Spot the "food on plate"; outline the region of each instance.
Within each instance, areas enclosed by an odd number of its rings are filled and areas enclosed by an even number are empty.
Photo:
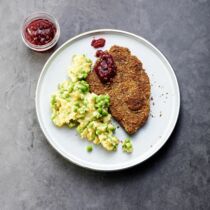
[[[116,151],[119,141],[114,135],[115,128],[111,121],[111,116],[108,112],[110,101],[110,97],[105,94],[101,95],[97,95],[89,92],[89,84],[84,80],[91,69],[91,60],[84,55],[75,55],[72,60],[73,64],[68,70],[68,74],[71,80],[67,80],[58,85],[58,90],[51,96],[51,106],[52,114],[51,118],[54,124],[59,127],[66,125],[70,127],[77,127],[77,131],[82,138],[86,138],[91,141],[95,144],[101,144],[106,150],[111,151]]]
[[[124,152],[131,153],[133,150],[133,148],[130,138],[126,138],[123,142],[122,144],[122,148]]]
[[[95,48],[99,48],[104,47],[106,41],[104,40],[106,39],[101,38],[99,39],[93,39],[91,43],[91,47],[92,46]]]
[[[97,60],[91,72],[92,61],[84,55],[75,55],[72,59],[72,64],[68,70],[68,75],[70,79],[59,84],[58,89],[55,94],[52,95],[51,100],[52,120],[55,125],[59,127],[66,125],[71,128],[75,127],[80,136],[96,144],[101,144],[107,151],[115,151],[119,143],[118,137],[114,136],[115,127],[111,122],[111,115],[123,126],[127,133],[132,134],[136,132],[146,121],[148,117],[150,109],[150,83],[149,78],[144,69],[140,60],[131,54],[128,48],[117,46],[112,46],[109,51],[98,50],[96,53]],[[130,139],[126,138],[122,144],[123,151],[129,153],[133,152],[133,147]],[[92,146],[88,146],[87,151],[92,152]],[[111,112],[109,115],[109,108]]]
[[[90,86],[90,92],[97,94],[108,94],[110,97],[110,110],[113,117],[123,126],[127,133],[133,134],[145,123],[148,118],[150,110],[150,82],[149,78],[147,74],[143,68],[141,61],[135,56],[131,54],[130,49],[114,45],[110,49],[108,52],[113,58],[114,62],[116,66],[116,75],[108,82],[102,82],[98,75],[96,71],[91,71],[88,75],[86,79]],[[103,52],[98,52],[98,54],[102,53]],[[96,61],[96,64],[100,61]]]

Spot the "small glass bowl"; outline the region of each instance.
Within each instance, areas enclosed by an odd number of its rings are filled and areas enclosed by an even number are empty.
[[[21,35],[22,39],[26,46],[35,51],[41,52],[46,51],[53,47],[57,42],[60,36],[60,28],[58,22],[55,17],[51,16],[53,15],[48,14],[45,12],[35,12],[37,13],[33,13],[25,19],[21,27]],[[56,29],[56,33],[53,39],[48,43],[44,45],[35,45],[31,43],[26,39],[25,34],[25,30],[29,23],[38,19],[46,19],[53,23],[55,25]]]

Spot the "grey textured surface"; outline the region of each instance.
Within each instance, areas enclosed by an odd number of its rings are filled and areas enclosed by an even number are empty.
[[[210,1],[204,0],[137,0],[129,1],[123,0],[113,1],[52,0],[38,1],[34,0],[12,1],[0,0],[0,17],[1,21],[0,32],[1,36],[0,47],[0,109],[1,113],[0,134],[0,210],[45,209],[114,209],[175,210],[179,209],[202,210],[210,209],[210,78]],[[71,37],[85,31],[100,28],[113,28],[125,30],[141,35],[156,45],[168,58],[174,68],[180,85],[182,105],[179,120],[173,135],[163,149],[151,159],[143,164],[128,170],[115,173],[98,173],[77,167],[65,160],[50,147],[40,129],[35,114],[34,96],[36,84],[42,67],[52,52],[42,53],[36,53],[29,50],[24,46],[20,38],[19,28],[24,16],[35,10],[47,10],[58,18],[61,28],[61,36],[57,47]]]

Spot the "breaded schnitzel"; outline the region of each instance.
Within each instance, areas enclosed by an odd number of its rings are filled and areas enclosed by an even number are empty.
[[[136,56],[132,56],[128,48],[113,45],[110,49],[109,52],[112,56],[117,67],[116,74],[110,83],[102,83],[95,72],[94,70],[90,72],[87,78],[87,82],[89,83],[91,92],[98,94],[102,94],[107,93],[110,97],[110,111],[113,117],[123,126],[127,133],[132,134],[136,132],[145,123],[148,118],[150,110],[150,83],[149,78],[147,74],[143,68],[140,60]]]

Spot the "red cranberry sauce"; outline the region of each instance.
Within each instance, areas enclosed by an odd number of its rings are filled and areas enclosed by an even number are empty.
[[[28,41],[32,44],[37,45],[43,45],[47,44],[52,41],[55,36],[56,32],[56,28],[55,24],[46,19],[38,19],[34,20],[27,25],[25,29],[25,36]]]
[[[107,52],[106,51],[98,50],[96,53],[96,57],[100,57],[99,58],[94,67],[94,70],[101,81],[102,83],[106,83],[111,81],[111,80],[116,74],[116,66],[112,56]]]
[[[94,39],[92,40],[91,45],[92,46],[95,48],[105,47],[104,46],[106,41],[104,40],[106,39],[101,38],[100,39],[96,39],[98,40]]]

